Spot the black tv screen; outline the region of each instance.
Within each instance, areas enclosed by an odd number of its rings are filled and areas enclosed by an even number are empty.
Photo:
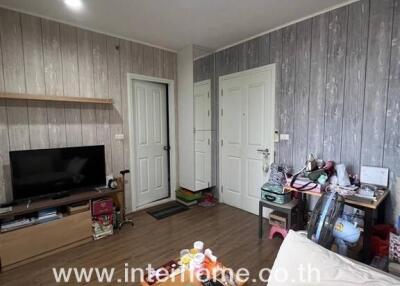
[[[105,153],[104,146],[86,146],[84,147],[76,147],[19,151],[14,151],[10,152],[10,159],[12,182],[14,200],[19,201],[39,197],[45,197],[83,188],[104,186],[106,184],[105,163]]]

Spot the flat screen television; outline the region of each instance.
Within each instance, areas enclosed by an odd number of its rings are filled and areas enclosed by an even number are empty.
[[[51,149],[30,150],[22,151],[14,151],[10,152],[10,160],[12,184],[14,201],[19,201],[42,197],[57,197],[85,188],[106,186],[105,151],[104,146],[85,146],[83,147],[75,147]]]

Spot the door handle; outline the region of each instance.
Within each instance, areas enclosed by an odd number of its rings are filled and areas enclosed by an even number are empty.
[[[163,146],[163,150],[168,151],[172,148],[169,146]]]
[[[256,150],[261,153],[263,157],[263,166],[262,168],[265,174],[267,174],[269,170],[269,159],[270,153],[269,148],[267,148],[263,149],[265,150],[261,149]]]
[[[269,156],[270,154],[270,152],[268,148],[264,148],[266,149],[258,149],[257,152],[259,152],[263,154],[264,155],[265,155]]]

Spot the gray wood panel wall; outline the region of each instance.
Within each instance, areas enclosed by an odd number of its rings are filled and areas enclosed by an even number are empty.
[[[325,159],[332,159],[346,164],[350,172],[358,173],[361,165],[383,166],[390,169],[390,180],[392,191],[390,198],[391,209],[396,209],[391,215],[400,215],[400,8],[400,0],[363,0],[284,28],[215,53],[215,90],[217,95],[219,76],[271,63],[276,63],[276,107],[277,129],[282,133],[288,133],[291,140],[278,143],[276,147],[276,161],[296,169],[302,166],[308,153],[313,153]]]
[[[11,199],[10,171],[8,151],[15,150],[104,144],[106,148],[107,173],[117,175],[124,168],[129,168],[128,106],[127,73],[136,73],[176,80],[176,54],[171,52],[101,34],[0,8],[0,91],[62,96],[74,96],[108,98],[113,98],[113,106],[87,104],[0,100],[0,203]],[[125,140],[119,141],[114,139],[116,134],[125,134]],[[127,201],[129,209],[131,192],[127,191]]]

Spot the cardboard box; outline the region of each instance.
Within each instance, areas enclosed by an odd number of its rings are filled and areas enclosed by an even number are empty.
[[[278,226],[286,229],[287,223],[287,215],[283,213],[277,211],[273,211],[269,216],[269,223],[272,225]]]

